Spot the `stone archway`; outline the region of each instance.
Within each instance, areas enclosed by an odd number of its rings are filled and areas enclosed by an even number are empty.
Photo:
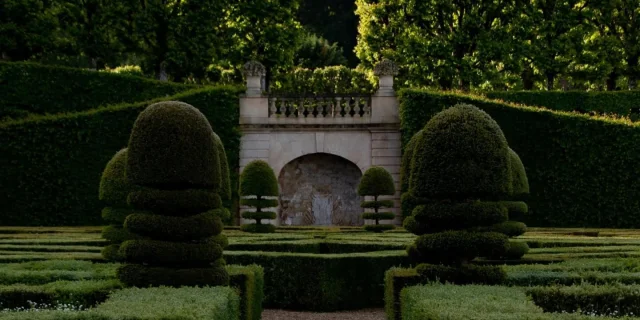
[[[341,157],[326,153],[313,153],[296,158],[285,165],[281,171],[278,178],[280,186],[280,207],[278,211],[278,219],[281,225],[350,225],[354,226],[362,225],[364,221],[361,217],[362,210],[360,206],[362,199],[357,193],[357,186],[362,175],[360,168],[353,163]]]

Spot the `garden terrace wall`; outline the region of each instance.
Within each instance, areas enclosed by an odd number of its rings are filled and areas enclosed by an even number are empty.
[[[140,77],[72,68],[48,66],[33,63],[15,62],[0,62],[0,119],[6,116],[17,118],[24,116],[28,113],[39,114],[49,114],[84,111],[112,104],[139,102],[172,95],[195,88],[194,86],[165,82],[156,81]]]
[[[215,131],[224,142],[229,164],[232,169],[232,185],[237,185],[237,174],[233,174],[238,167],[239,145],[238,116],[238,89],[230,87],[214,87],[185,92],[178,95],[140,103],[117,105],[70,114],[51,115],[0,123],[0,184],[3,188],[0,198],[4,213],[0,218],[0,225],[45,226],[99,225],[103,224],[100,212],[103,205],[98,199],[98,189],[101,172],[114,153],[127,145],[132,126],[140,111],[153,102],[164,100],[179,100],[195,106],[206,116]]]
[[[231,264],[250,264],[254,263],[263,267],[265,271],[265,296],[264,307],[314,311],[331,311],[383,306],[384,288],[384,272],[394,266],[408,266],[409,262],[405,251],[385,251],[361,253],[335,254],[324,254],[234,251],[225,251],[224,259]]]
[[[527,201],[531,211],[523,221],[530,226],[625,228],[640,227],[640,182],[637,178],[640,174],[640,146],[637,142],[640,138],[640,126],[620,120],[553,111],[538,108],[518,106],[473,96],[450,93],[443,93],[412,89],[400,91],[400,115],[402,123],[403,144],[407,143],[413,134],[420,130],[434,114],[457,103],[473,104],[490,114],[500,125],[512,149],[520,156],[528,174],[531,192]]]
[[[554,110],[564,111],[593,112],[601,114],[614,114],[622,116],[628,116],[632,113],[632,109],[638,109],[640,106],[640,91],[589,92],[581,91],[496,91],[484,94],[489,98],[531,106],[536,106],[543,107]],[[634,110],[637,117],[640,110]]]

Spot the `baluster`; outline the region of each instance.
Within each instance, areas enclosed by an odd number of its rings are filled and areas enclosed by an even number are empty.
[[[371,115],[371,101],[369,97],[368,97],[364,99],[365,102],[363,118],[365,115],[366,117],[370,117]]]
[[[315,117],[323,117],[323,115],[324,97],[317,97],[316,99],[317,101],[316,105],[314,109]]]
[[[276,99],[275,97],[271,99],[270,108],[270,113],[269,115],[270,117],[277,114],[277,106],[276,108],[277,101],[277,97]]]
[[[279,98],[280,106],[280,111],[281,113],[284,117],[288,117],[288,109],[286,105],[286,98],[281,98],[280,100]]]
[[[355,102],[353,110],[353,117],[357,117],[360,116],[361,107],[360,104],[360,97],[356,96],[355,98]]]
[[[336,117],[336,114],[339,114],[341,109],[341,97],[336,97],[335,100],[336,100],[335,104],[332,104],[332,117]]]
[[[304,97],[301,97],[299,101],[298,112],[298,117],[301,118],[305,117],[306,106],[306,102]]]

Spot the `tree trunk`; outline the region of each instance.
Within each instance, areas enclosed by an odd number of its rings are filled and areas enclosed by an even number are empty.
[[[166,63],[163,61],[164,62],[160,62],[156,67],[156,79],[162,81],[168,81],[168,77],[166,69]]]
[[[523,85],[524,90],[533,90],[534,84],[533,76],[533,72],[530,66],[526,66],[523,70],[521,74]]]
[[[632,56],[627,59],[628,79],[628,88],[629,90],[633,90],[637,88],[638,73],[637,73],[639,58],[638,56]]]
[[[618,74],[614,71],[612,71],[608,76],[606,80],[606,90],[609,91],[615,91],[618,78],[619,78],[619,74]]]
[[[547,80],[547,84],[546,86],[548,91],[552,91],[554,87],[555,74],[550,72],[547,72],[546,74]]]

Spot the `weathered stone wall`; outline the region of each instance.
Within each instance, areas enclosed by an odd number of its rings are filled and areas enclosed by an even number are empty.
[[[316,153],[300,157],[285,165],[279,176],[279,180],[281,191],[278,217],[281,225],[330,225],[355,226],[363,224],[361,203],[362,198],[356,192],[358,184],[362,174],[359,168],[349,161],[334,155],[323,153]]]

